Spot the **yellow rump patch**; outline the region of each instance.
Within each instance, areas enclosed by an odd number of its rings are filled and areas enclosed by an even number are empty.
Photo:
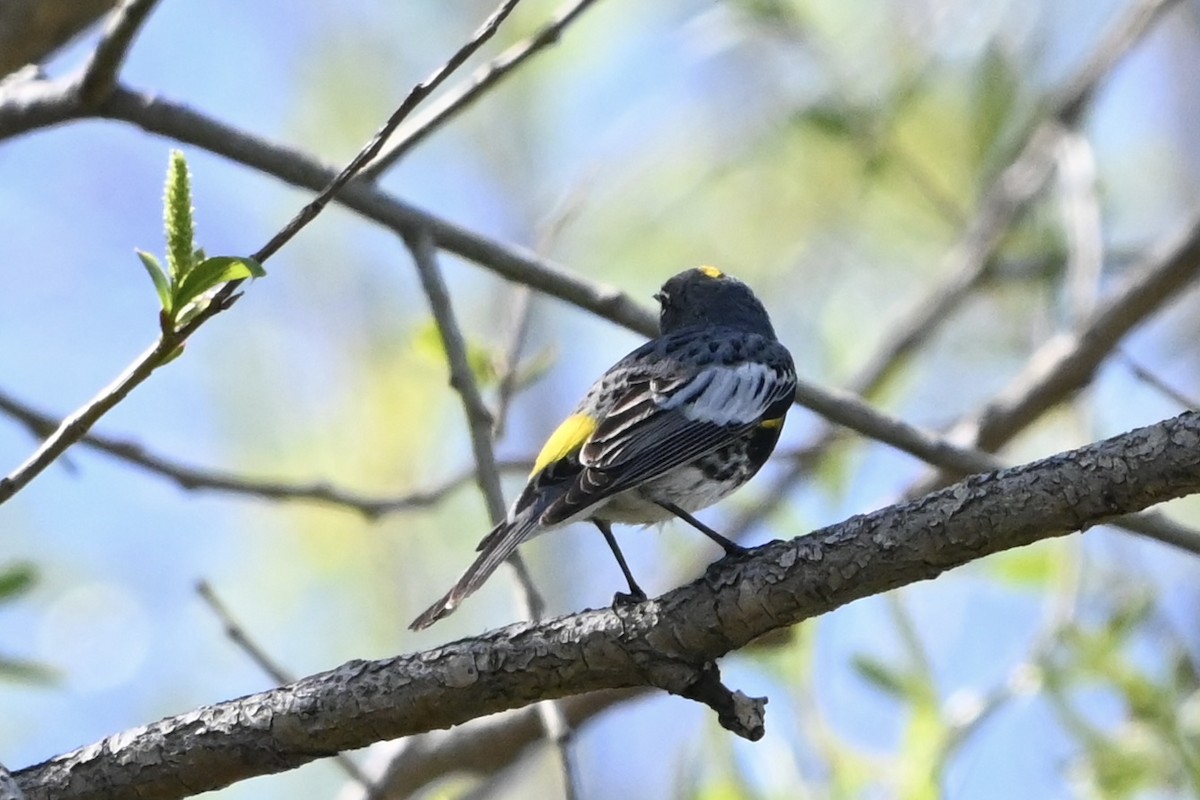
[[[716,279],[724,277],[724,273],[715,267],[706,265],[697,268],[698,271],[711,278]]]
[[[779,418],[764,420],[760,423],[760,427],[774,430],[775,429],[781,429],[784,419],[785,418],[781,417]]]
[[[563,421],[549,438],[537,456],[531,476],[539,473],[550,464],[568,456],[579,450],[596,429],[597,421],[584,414],[573,414]]]

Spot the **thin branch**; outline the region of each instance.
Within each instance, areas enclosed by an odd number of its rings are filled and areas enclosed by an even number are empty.
[[[465,43],[441,66],[414,87],[372,139],[338,175],[281,230],[254,255],[255,260],[261,261],[275,253],[323,210],[330,200],[378,154],[386,141],[415,108],[484,44],[492,38],[502,23],[521,0],[504,0]]]
[[[492,443],[493,417],[487,408],[470,367],[466,342],[455,317],[450,298],[443,279],[432,239],[426,232],[405,240],[411,252],[449,363],[450,384],[460,396],[466,417],[477,467],[478,480],[493,524],[499,524],[507,515]],[[552,701],[537,704],[547,737],[555,746],[559,755],[566,797],[570,800],[577,796],[577,777],[570,751],[572,732],[561,709]],[[521,600],[530,619],[538,621],[544,612],[544,604],[522,558],[515,551],[508,559],[515,570]]]
[[[322,482],[303,484],[257,479],[216,470],[206,470],[179,463],[149,450],[140,444],[91,431],[81,439],[80,443],[166,478],[185,490],[212,490],[276,501],[311,501],[357,512],[370,521],[388,514],[431,507],[476,477],[474,468],[464,470],[429,488],[391,497],[372,498]],[[36,436],[44,437],[55,429],[57,419],[17,401],[0,391],[0,410],[23,425]],[[497,461],[497,468],[502,471],[527,472],[532,462],[528,459]]]
[[[427,234],[419,234],[404,241],[411,252],[449,364],[450,384],[459,395],[465,414],[477,468],[477,480],[493,525],[505,518],[506,510],[491,438],[493,418],[483,399],[471,368],[467,344],[455,317],[448,291],[443,280],[432,238]]]
[[[1189,220],[1157,244],[1147,255],[1143,263],[1134,269],[1113,298],[1096,310],[1075,334],[1062,335],[1048,342],[1029,359],[1027,368],[970,421],[957,426],[953,439],[972,441],[981,449],[995,451],[1057,404],[1089,384],[1096,370],[1130,331],[1171,300],[1200,275],[1200,210],[1193,210]]]
[[[123,0],[111,15],[103,37],[79,77],[79,92],[84,106],[94,106],[109,96],[118,84],[118,75],[134,39],[158,0]]]
[[[366,768],[369,772],[376,761],[384,768],[374,782],[378,796],[390,798],[408,798],[440,778],[454,774],[493,775],[517,760],[526,749],[544,740],[544,729],[537,709],[525,708],[474,720],[447,731],[435,731],[391,742],[395,749],[369,757]],[[560,703],[570,725],[576,729],[615,705],[648,695],[649,689],[637,689],[594,692],[565,698]],[[356,787],[348,787],[338,795],[338,800],[367,800]]]
[[[507,305],[512,309],[507,342],[499,369],[496,410],[494,417],[493,435],[497,438],[502,437],[506,426],[511,403],[516,394],[520,375],[521,355],[528,333],[533,305],[532,291],[527,286],[517,285],[511,288],[512,299]]]
[[[956,309],[986,280],[1005,232],[1022,216],[1050,176],[1063,127],[1074,128],[1109,72],[1148,32],[1154,23],[1179,0],[1139,0],[1113,25],[1076,72],[1053,96],[1047,116],[1034,127],[1013,161],[986,190],[969,227],[947,255],[942,266],[943,279],[928,292],[880,338],[882,345],[847,383],[850,393],[868,398],[876,394],[914,352],[927,342]],[[766,502],[737,516],[725,531],[736,540],[773,509],[809,471],[816,461],[795,464],[776,478],[765,494]],[[834,429],[826,425],[813,436],[808,447],[820,453],[832,444]]]
[[[577,278],[519,248],[484,238],[408,205],[361,182],[351,182],[337,197],[338,201],[404,236],[422,228],[429,231],[438,246],[488,268],[508,279],[525,284],[645,335],[657,334],[655,316],[617,290]],[[299,186],[318,190],[334,177],[334,171],[302,153],[265,142],[177,104],[120,88],[97,111],[104,117],[129,121],[141,128],[199,146]],[[25,87],[19,92],[0,95],[0,137],[87,115],[60,86],[41,81],[37,87]],[[870,436],[889,420],[859,403],[840,410],[835,394],[810,385],[801,391],[800,401],[834,421]],[[1173,0],[1141,4],[1125,37],[1130,42],[1146,29],[1150,20]],[[935,465],[945,468],[955,459],[954,446],[946,442]],[[932,451],[920,446],[907,451],[924,459]],[[1090,97],[1090,92],[1063,92],[1063,97]],[[873,423],[864,429],[855,427],[865,419]],[[1102,75],[1093,68],[1085,74]],[[0,482],[0,502],[5,489]],[[1077,79],[1073,85],[1087,85]]]
[[[716,562],[700,580],[628,609],[588,611],[535,624],[521,623],[420,653],[377,661],[356,661],[283,687],[211,706],[125,732],[18,772],[16,780],[31,800],[122,800],[135,797],[175,798],[215,789],[249,777],[290,769],[331,753],[446,726],[537,701],[604,689],[652,686],[682,696],[697,695],[706,665],[761,636],[864,597],[935,576],[987,555],[1100,524],[1114,516],[1200,491],[1200,413],[1186,412],[1178,417],[1020,467],[971,478],[921,499],[860,516],[792,540],[763,545],[746,557]],[[733,718],[750,700],[727,690],[709,701],[716,707],[730,702]],[[726,716],[722,719],[741,735],[755,735]]]
[[[409,123],[376,158],[361,171],[360,178],[365,181],[376,181],[381,175],[418,144],[471,105],[541,50],[558,42],[564,30],[596,0],[576,0],[571,4],[561,9],[548,24],[532,36],[514,45],[475,71],[470,77],[435,101]]]
[[[217,596],[208,582],[201,579],[196,586],[197,593],[222,624],[227,637],[278,685],[282,685],[294,682],[296,678],[285,670],[272,659],[261,646],[254,641]],[[334,757],[340,768],[353,780],[362,786],[368,799],[378,796],[374,790],[372,782],[355,761],[343,752],[339,752]]]
[[[226,310],[239,298],[240,279],[226,284],[203,310],[178,330],[163,332],[158,342],[128,368],[124,374],[61,424],[26,461],[6,477],[0,479],[0,504],[4,503],[33,479],[87,432],[96,421],[167,361],[195,330],[214,316]],[[263,263],[314,218],[337,193],[378,150],[386,138],[417,105],[492,35],[519,0],[506,0],[463,47],[428,78],[413,89],[377,135],[336,177],[277,234],[251,257]],[[133,36],[140,11],[148,12],[150,3],[134,0],[125,9],[133,9],[128,16],[121,16],[111,50],[119,55],[123,51],[120,42]],[[82,99],[82,93],[68,85],[64,89],[67,106],[78,113],[89,107]],[[114,87],[101,105],[106,105],[116,98],[120,90]],[[96,59],[101,65],[113,62],[114,56]],[[52,93],[60,90],[51,84],[47,88]],[[96,70],[103,76],[106,68]]]
[[[1176,404],[1185,409],[1195,410],[1200,409],[1200,401],[1184,394],[1167,383],[1153,372],[1141,365],[1125,352],[1119,349],[1118,354],[1122,363],[1130,370],[1134,377],[1152,387]]]
[[[152,373],[180,343],[175,336],[163,334],[157,343],[148,350],[112,383],[77,411],[63,420],[57,429],[47,437],[29,458],[6,477],[0,478],[0,505],[8,500],[53,462],[69,447],[83,437],[96,421],[122,400]]]
[[[958,245],[952,249],[943,268],[946,278],[901,320],[895,333],[885,338],[885,345],[848,384],[853,392],[870,397],[910,353],[914,353],[969,294],[986,278],[993,255],[1007,229],[1023,213],[1052,173],[1055,151],[1063,126],[1074,127],[1087,109],[1100,84],[1123,57],[1144,37],[1154,23],[1179,0],[1139,0],[1128,9],[1091,51],[1091,55],[1054,96],[1046,119],[1035,126],[1013,161],[984,194],[979,210]]]
[[[797,390],[799,402],[815,412],[861,432],[870,438],[894,447],[940,467],[944,473],[957,476],[988,472],[1006,468],[1006,462],[993,454],[981,449],[956,445],[951,438],[939,436],[900,420],[881,415],[860,398],[845,392],[824,390],[819,394],[810,394],[803,384]],[[1112,524],[1200,555],[1200,533],[1174,522],[1155,512],[1117,518]],[[915,490],[909,490],[908,497],[916,496]]]
[[[251,661],[279,685],[290,683],[296,680],[295,676],[290,674],[274,661],[261,646],[254,642],[241,625],[232,615],[225,604],[217,597],[210,584],[203,579],[196,583],[196,592],[222,624],[227,638],[247,655]]]

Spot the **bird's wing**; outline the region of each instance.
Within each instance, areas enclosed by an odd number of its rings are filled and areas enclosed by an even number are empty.
[[[626,378],[627,387],[577,453],[582,470],[565,494],[546,511],[542,521],[548,524],[564,520],[607,497],[653,479],[725,445],[762,422],[783,417],[795,394],[795,376],[789,357],[770,361],[750,360],[689,368],[682,365],[667,375],[660,369],[639,373],[635,364]]]

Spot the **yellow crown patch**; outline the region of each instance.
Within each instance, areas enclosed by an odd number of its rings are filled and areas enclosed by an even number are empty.
[[[716,279],[724,277],[724,273],[715,267],[706,265],[697,268],[698,271],[711,278]]]

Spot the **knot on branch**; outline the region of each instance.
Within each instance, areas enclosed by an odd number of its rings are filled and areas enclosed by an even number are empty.
[[[765,706],[769,699],[765,697],[750,697],[739,690],[731,690],[721,682],[719,668],[715,662],[709,661],[697,666],[673,660],[662,660],[648,673],[653,684],[671,693],[706,705],[716,712],[719,724],[727,730],[750,741],[759,741],[765,735]]]

